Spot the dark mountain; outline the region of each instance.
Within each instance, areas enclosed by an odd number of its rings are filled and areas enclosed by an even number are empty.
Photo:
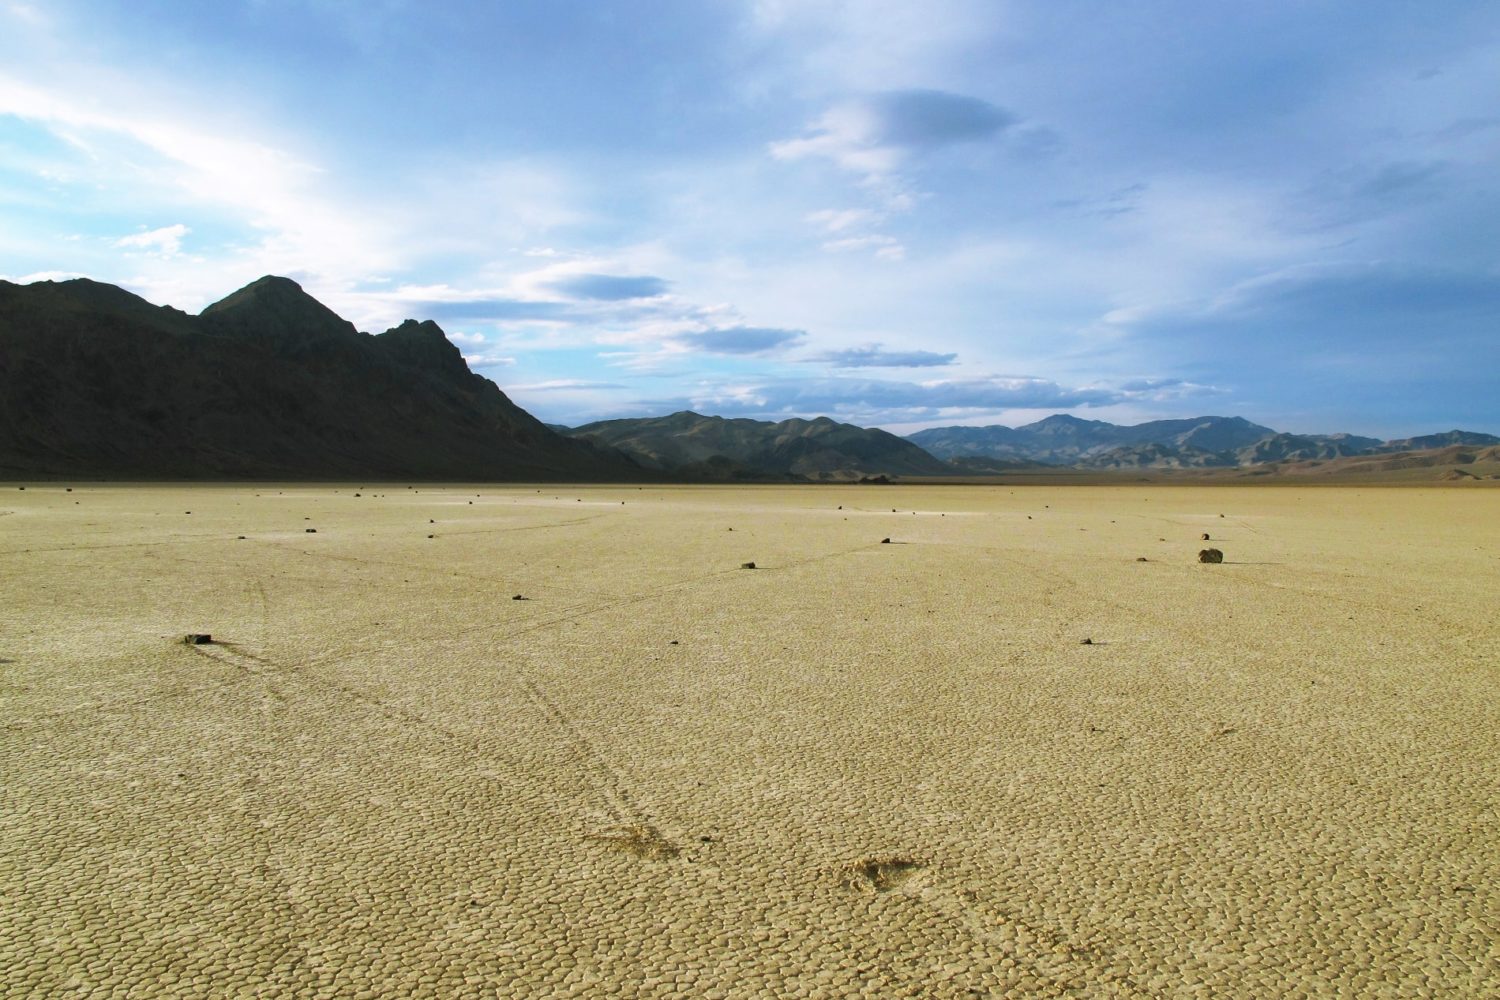
[[[1094,465],[1097,458],[1103,467],[1135,467],[1137,463],[1129,450],[1151,445],[1164,446],[1172,451],[1156,453],[1171,463],[1203,464],[1201,453],[1231,452],[1276,432],[1238,417],[1208,417],[1154,421],[1134,426],[1123,426],[1059,414],[1013,429],[997,425],[986,427],[945,427],[920,431],[907,438],[938,457],[981,456],[1062,464]],[[1234,464],[1228,456],[1220,464]]]
[[[881,475],[951,475],[955,470],[909,442],[882,430],[861,428],[822,417],[813,420],[791,419],[776,423],[746,419],[729,419],[683,411],[665,417],[601,421],[572,429],[570,435],[624,451],[648,468],[715,480],[768,479],[853,480]]]
[[[0,474],[117,478],[364,478],[486,480],[643,478],[645,472],[624,456],[555,434],[509,400],[493,383],[471,372],[436,324],[409,322],[377,336],[361,333],[287,279],[266,276],[194,315],[151,304],[119,288],[83,279],[21,286],[0,281]]]

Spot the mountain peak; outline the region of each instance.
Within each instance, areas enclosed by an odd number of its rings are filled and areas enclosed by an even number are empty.
[[[376,337],[374,342],[400,363],[441,373],[446,375],[468,377],[471,373],[459,349],[448,340],[443,330],[432,320],[420,321],[409,319]]]
[[[217,333],[265,342],[283,349],[297,350],[318,343],[355,341],[359,336],[354,327],[308,293],[297,283],[289,278],[267,275],[205,308],[200,314]]]

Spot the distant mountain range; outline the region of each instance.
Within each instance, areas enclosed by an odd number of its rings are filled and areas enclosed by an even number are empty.
[[[969,465],[981,460],[1040,463],[1096,469],[1225,468],[1313,460],[1324,461],[1352,456],[1440,448],[1455,445],[1478,447],[1500,444],[1500,436],[1462,431],[1389,441],[1349,434],[1297,435],[1279,432],[1238,417],[1211,416],[1150,422],[1128,426],[1058,414],[1018,428],[995,425],[983,427],[959,426],[926,429],[907,436],[910,441],[937,457]]]
[[[954,469],[911,442],[884,431],[840,423],[826,417],[770,422],[702,415],[683,410],[665,417],[609,420],[564,430],[565,434],[621,450],[649,469],[700,479],[735,481],[802,479],[818,481],[851,480],[879,476],[952,476]]]
[[[1387,441],[1346,434],[1291,435],[1235,417],[1214,416],[1122,426],[1058,414],[1022,427],[943,427],[903,437],[822,417],[771,422],[679,412],[667,416],[610,420],[574,428],[541,424],[468,366],[437,324],[410,320],[379,335],[362,334],[287,278],[264,277],[194,315],[147,302],[117,287],[85,279],[17,285],[0,280],[0,478],[517,480],[854,481],[906,477],[999,475],[1065,466],[1092,470],[1235,469],[1295,474],[1338,470],[1388,473],[1445,466],[1447,478],[1492,477],[1500,437],[1464,431]]]
[[[361,333],[287,279],[266,276],[192,316],[169,307],[159,307],[114,286],[84,279],[19,285],[0,281],[0,477],[31,475],[137,479],[320,478],[503,480],[641,479],[649,475],[623,454],[556,434],[509,400],[492,382],[470,372],[458,350],[434,323],[408,321],[377,336]]]

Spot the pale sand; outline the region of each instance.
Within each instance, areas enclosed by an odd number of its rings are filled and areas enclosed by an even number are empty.
[[[7,996],[1091,996],[1494,996],[1500,993],[1500,615],[1500,490],[1452,488],[530,488],[280,487],[11,487],[0,487],[0,765],[0,992]],[[182,646],[188,631],[209,631],[224,645]],[[1195,562],[1206,544],[1226,552],[1223,566]]]

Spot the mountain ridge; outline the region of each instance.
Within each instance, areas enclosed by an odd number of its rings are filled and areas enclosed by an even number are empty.
[[[0,475],[208,479],[228,478],[561,479],[643,479],[649,475],[625,456],[556,434],[515,404],[492,382],[471,372],[436,324],[406,323],[380,335],[361,333],[288,279],[268,276],[237,290],[193,316],[89,279],[19,285],[0,281]]]
[[[469,366],[436,322],[409,319],[379,334],[362,333],[288,278],[265,275],[194,314],[155,304],[114,285],[83,278],[20,285],[0,280],[0,478],[40,476],[110,478],[338,478],[542,480],[849,481],[991,475],[1062,466],[1085,470],[1308,470],[1330,465],[1387,472],[1426,467],[1423,463],[1500,445],[1500,436],[1457,430],[1384,441],[1352,434],[1288,434],[1238,417],[1210,416],[1158,420],[1127,426],[1058,413],[1018,428],[954,426],[927,429],[905,437],[820,416],[773,421],[705,415],[691,411],[599,421],[572,428],[540,422]]]
[[[702,478],[746,481],[797,478],[818,481],[846,481],[890,475],[952,475],[952,468],[906,440],[883,430],[862,428],[826,417],[789,419],[778,422],[704,415],[685,409],[663,417],[626,418],[596,422],[569,429],[564,433],[625,451],[648,468],[691,473]]]
[[[907,435],[907,439],[945,460],[976,459],[1032,462],[1089,469],[1242,467],[1281,462],[1334,459],[1362,455],[1431,449],[1457,445],[1481,447],[1500,443],[1500,437],[1478,432],[1456,430],[1438,434],[1386,441],[1352,434],[1289,434],[1237,417],[1209,416],[1120,425],[1057,414],[1020,427],[959,425],[927,429]]]

